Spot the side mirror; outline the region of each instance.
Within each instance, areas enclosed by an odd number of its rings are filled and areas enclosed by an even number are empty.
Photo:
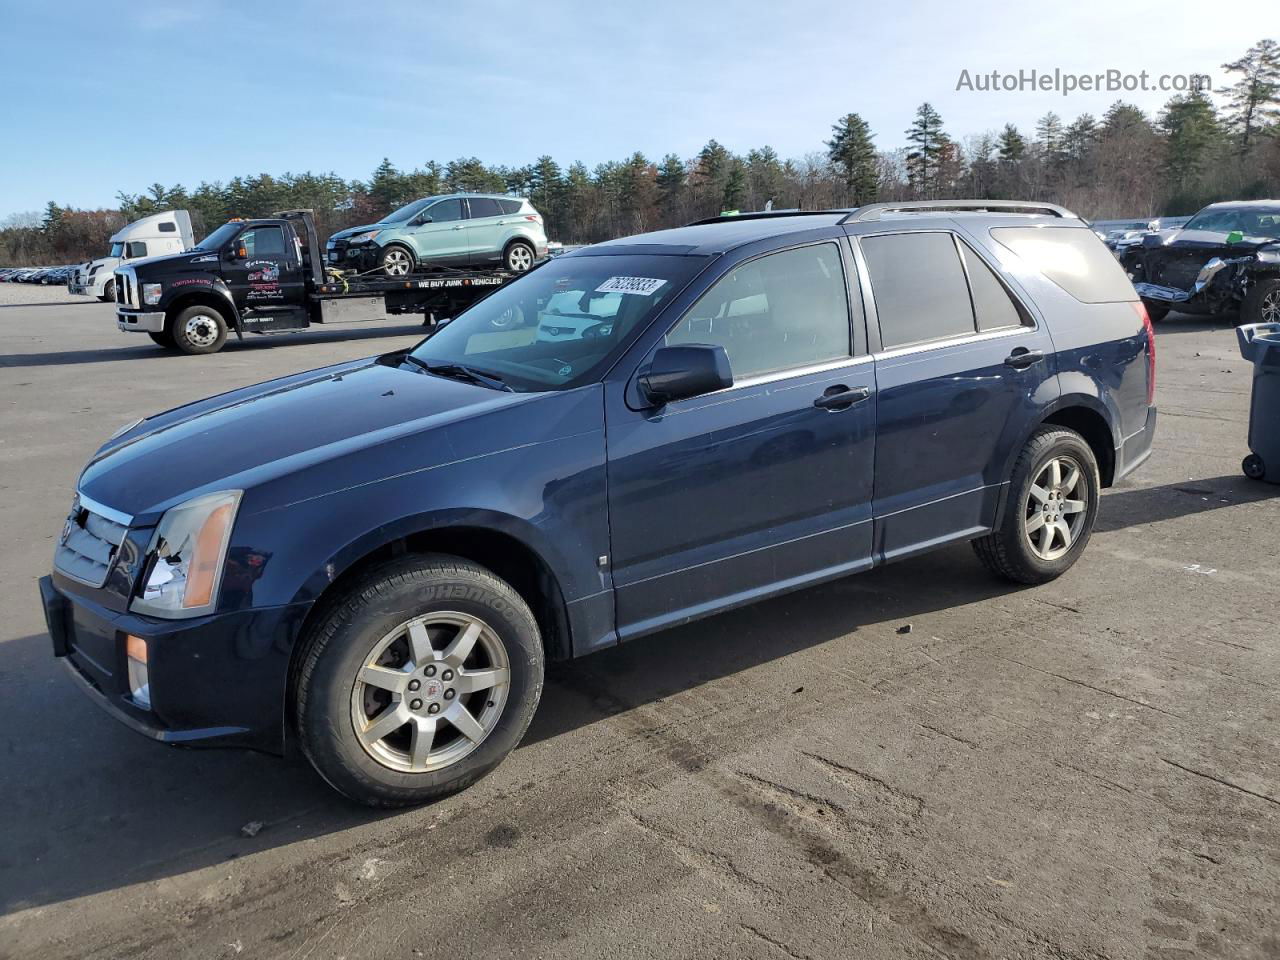
[[[732,386],[733,379],[728,358],[724,348],[718,345],[689,344],[659,348],[654,354],[650,363],[638,379],[639,388],[647,401],[654,406],[705,394]]]
[[[420,226],[432,222],[432,218],[426,214],[421,214],[413,220],[412,226]]]
[[[1163,238],[1158,234],[1152,233],[1143,235],[1141,243],[1144,248],[1154,248],[1163,246],[1164,242]]]

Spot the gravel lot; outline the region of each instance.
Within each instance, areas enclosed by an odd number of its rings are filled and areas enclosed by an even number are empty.
[[[1228,327],[1177,317],[1159,327],[1161,421],[1155,456],[1138,475],[1107,494],[1087,557],[1055,585],[1017,590],[987,576],[964,546],[748,608],[553,669],[528,741],[494,774],[462,795],[423,809],[378,815],[342,802],[298,759],[161,749],[106,718],[73,687],[51,658],[34,582],[46,569],[80,467],[101,439],[132,417],[260,379],[411,343],[415,327],[357,327],[247,342],[207,358],[172,356],[115,329],[109,305],[0,307],[0,522],[10,546],[0,557],[0,809],[0,957],[410,957],[1073,958],[1280,957],[1280,639],[1275,616],[1280,594],[1280,490],[1241,477],[1250,376]],[[53,288],[33,288],[45,303],[66,296]]]
[[[0,283],[0,306],[33,305],[96,304],[100,302],[94,297],[74,295],[69,293],[64,285],[47,285],[16,283]]]

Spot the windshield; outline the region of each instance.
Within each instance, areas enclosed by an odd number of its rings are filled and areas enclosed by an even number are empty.
[[[436,197],[428,197],[423,199],[417,200],[402,207],[381,218],[380,223],[394,223],[407,221],[437,199]]]
[[[112,242],[108,256],[115,258],[122,258],[124,255],[125,244],[122,242]]]
[[[411,352],[416,359],[430,364],[458,364],[500,379],[513,389],[532,391],[569,389],[597,378],[705,264],[703,257],[647,256],[572,256],[553,260],[503,287],[464,312]]]
[[[1201,230],[1225,233],[1238,231],[1245,236],[1276,238],[1280,239],[1280,207],[1238,207],[1222,209],[1210,209],[1200,212],[1185,225],[1185,230]]]
[[[192,248],[196,250],[215,251],[219,249],[241,229],[242,223],[232,222],[221,226],[202,240],[199,244]]]

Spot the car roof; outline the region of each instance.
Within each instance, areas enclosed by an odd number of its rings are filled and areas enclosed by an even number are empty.
[[[1201,210],[1243,209],[1262,208],[1274,208],[1280,206],[1280,199],[1259,199],[1244,201],[1225,201],[1209,204]]]
[[[727,218],[634,235],[603,242],[564,256],[603,255],[622,252],[676,255],[707,256],[723,253],[736,247],[759,240],[839,225],[847,211],[834,211],[814,214]]]

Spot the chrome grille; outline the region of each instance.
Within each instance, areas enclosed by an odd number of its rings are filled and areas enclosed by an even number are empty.
[[[86,506],[77,498],[68,517],[54,554],[54,565],[62,573],[89,586],[100,587],[106,582],[118,550],[128,531],[128,524],[120,522],[124,517],[109,517]]]

